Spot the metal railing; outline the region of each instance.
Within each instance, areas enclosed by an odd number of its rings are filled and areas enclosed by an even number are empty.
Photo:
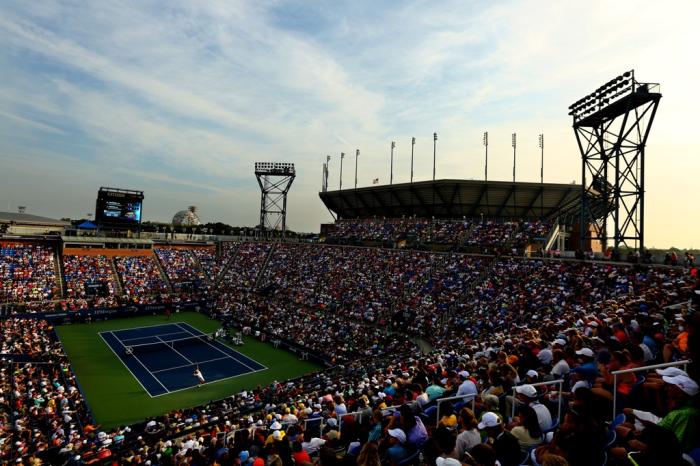
[[[467,401],[467,397],[471,399],[472,411],[476,410],[475,409],[475,402],[476,394],[468,394],[464,395],[461,395],[437,399],[436,412],[436,423],[440,421],[440,415],[441,403],[456,400],[462,400]]]
[[[613,378],[613,406],[611,419],[615,419],[617,407],[617,376],[623,374],[639,372],[672,367],[683,366],[683,370],[687,372],[687,365],[693,362],[690,360],[682,360],[673,362],[658,364],[640,367],[615,371],[612,372]]]
[[[558,403],[557,420],[556,424],[558,425],[561,421],[562,401],[562,391],[564,380],[562,379],[558,379],[551,381],[546,381],[529,384],[534,387],[553,385],[558,385]],[[516,402],[515,398],[516,396],[516,390],[519,386],[515,386],[513,389],[513,398],[511,418],[515,418]]]

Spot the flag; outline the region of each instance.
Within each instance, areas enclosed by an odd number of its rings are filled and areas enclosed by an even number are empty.
[[[375,178],[373,181],[373,184],[378,184],[379,182],[379,178]]]

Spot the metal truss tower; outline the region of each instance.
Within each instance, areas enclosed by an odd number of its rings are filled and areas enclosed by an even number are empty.
[[[608,240],[612,240],[614,250],[617,254],[621,246],[642,252],[644,244],[645,147],[661,96],[660,87],[658,83],[639,83],[631,70],[601,86],[589,95],[571,105],[569,115],[573,116],[573,126],[582,158],[582,189],[580,219],[581,247],[583,251],[587,242],[599,241],[605,250],[608,246]]]
[[[287,195],[295,178],[295,168],[293,163],[279,163],[255,162],[255,174],[261,190],[260,221],[259,226],[261,236],[270,235],[272,232],[281,228],[281,235],[283,239],[286,235]]]

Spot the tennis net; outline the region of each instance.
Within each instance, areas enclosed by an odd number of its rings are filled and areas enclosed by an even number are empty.
[[[146,343],[130,345],[124,345],[124,350],[125,354],[141,354],[170,349],[176,350],[183,347],[204,343],[208,343],[214,341],[214,334],[201,334],[177,339],[167,340],[160,339],[156,336],[157,341]]]

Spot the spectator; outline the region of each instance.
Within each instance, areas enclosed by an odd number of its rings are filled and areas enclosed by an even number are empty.
[[[482,421],[478,424],[478,428],[486,432],[489,442],[493,447],[497,459],[502,466],[514,466],[519,464],[522,457],[521,451],[518,440],[509,432],[505,430],[502,420],[496,413],[490,412],[486,412],[482,417]]]
[[[510,432],[518,441],[523,452],[527,452],[532,448],[542,443],[542,432],[537,414],[533,408],[525,403],[518,406],[519,415],[515,418],[518,425],[512,428]]]

